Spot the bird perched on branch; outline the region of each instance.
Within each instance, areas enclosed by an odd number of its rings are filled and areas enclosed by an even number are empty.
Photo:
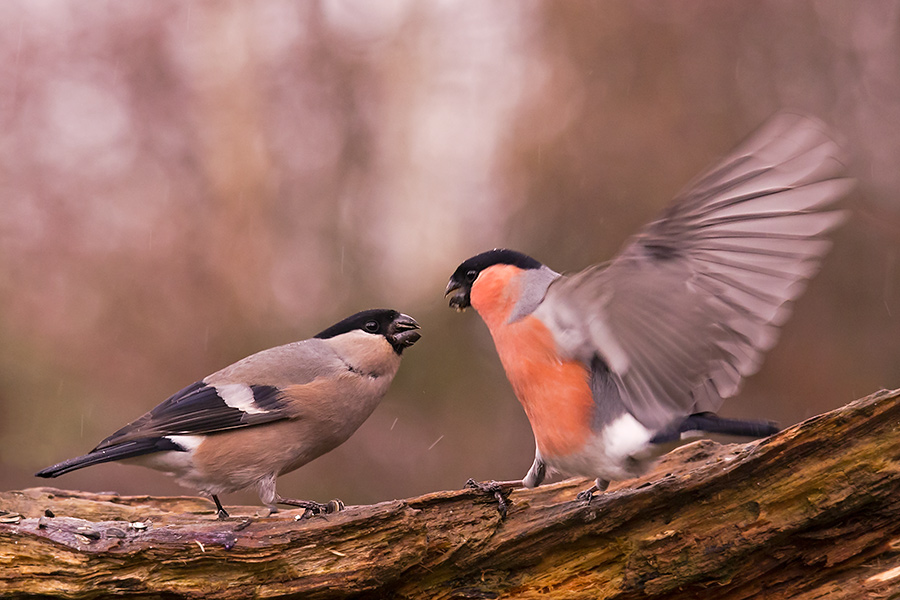
[[[277,504],[296,506],[315,513],[342,509],[339,500],[329,505],[281,497],[276,491],[276,477],[296,469],[344,443],[372,413],[382,399],[399,368],[402,351],[420,339],[419,324],[412,318],[393,310],[375,309],[356,313],[308,339],[261,351],[233,364],[181,390],[143,416],[112,434],[86,455],[73,458],[38,472],[36,476],[50,478],[81,468],[111,461],[121,461],[153,468],[175,476],[179,483],[198,490],[214,500],[220,519],[228,516],[217,495],[253,486],[264,504],[275,511]]]
[[[840,223],[844,214],[831,206],[852,188],[852,180],[839,176],[843,168],[840,149],[820,122],[800,115],[780,112],[732,153],[689,185],[660,216],[628,240],[615,259],[571,275],[561,275],[526,254],[506,249],[489,250],[459,264],[446,289],[450,306],[460,310],[472,305],[488,326],[506,374],[529,419],[536,442],[535,461],[522,481],[479,484],[503,502],[499,490],[540,485],[548,470],[597,478],[595,485],[578,496],[587,501],[611,482],[640,475],[653,459],[686,435],[702,431],[760,438],[778,431],[770,423],[719,418],[715,413],[724,400],[737,394],[743,378],[759,370],[764,353],[776,343],[778,330],[830,246],[825,235]]]

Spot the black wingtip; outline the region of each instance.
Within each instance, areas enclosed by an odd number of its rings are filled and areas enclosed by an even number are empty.
[[[94,465],[131,458],[162,451],[185,451],[182,447],[166,437],[132,440],[93,451],[89,454],[69,459],[55,465],[45,468],[34,475],[43,478],[53,478],[75,470]]]
[[[90,455],[75,457],[41,470],[34,474],[36,477],[47,478],[54,478],[74,470],[75,470],[98,463],[98,457]]]
[[[760,438],[769,436],[779,432],[779,427],[771,421],[761,421],[723,418],[711,413],[699,413],[690,416],[682,423],[680,428],[681,432],[696,430],[705,432],[753,438]]]

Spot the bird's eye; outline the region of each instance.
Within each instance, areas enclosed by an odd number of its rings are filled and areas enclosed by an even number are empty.
[[[466,280],[470,283],[474,282],[478,276],[478,272],[475,270],[469,270],[466,274]]]
[[[372,320],[365,323],[364,327],[366,331],[373,333],[377,332],[379,329],[379,325],[377,321]]]

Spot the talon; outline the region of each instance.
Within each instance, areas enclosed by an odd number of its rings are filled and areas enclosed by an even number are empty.
[[[471,478],[465,483],[465,488],[479,491],[482,493],[493,497],[497,503],[497,509],[500,514],[502,519],[506,517],[508,510],[509,503],[504,495],[504,487],[495,481],[480,483]],[[506,490],[508,494],[510,490]]]
[[[576,499],[577,500],[584,503],[584,504],[589,505],[593,499],[593,495],[594,489],[589,489],[581,492],[577,494]]]
[[[576,499],[589,505],[595,492],[603,492],[609,487],[609,481],[604,479],[598,478],[593,486],[588,489],[581,492],[576,496]]]
[[[322,514],[330,514],[344,509],[345,505],[341,500],[335,499],[326,504],[310,501],[286,498],[277,495],[276,503],[305,509],[303,514],[300,519],[308,518],[311,516]]]
[[[508,509],[508,505],[506,500],[503,496],[501,491],[499,490],[494,492],[494,497],[498,503],[497,509],[500,514],[502,521],[507,515]]]

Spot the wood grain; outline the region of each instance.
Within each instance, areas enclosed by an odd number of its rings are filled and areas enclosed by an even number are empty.
[[[492,501],[471,490],[447,491],[369,506],[351,506],[341,513],[299,520],[300,510],[255,517],[256,507],[231,508],[232,520],[216,521],[212,503],[199,498],[124,497],[42,488],[0,492],[0,595],[93,598],[106,595],[177,598],[276,598],[297,595],[306,598],[524,598],[621,599],[642,598],[738,600],[736,599],[900,598],[900,391],[881,392],[805,422],[762,441],[734,446],[700,440],[668,454],[647,477],[617,483],[587,506],[573,499],[590,481],[574,480],[511,493],[509,515],[502,521]]]

